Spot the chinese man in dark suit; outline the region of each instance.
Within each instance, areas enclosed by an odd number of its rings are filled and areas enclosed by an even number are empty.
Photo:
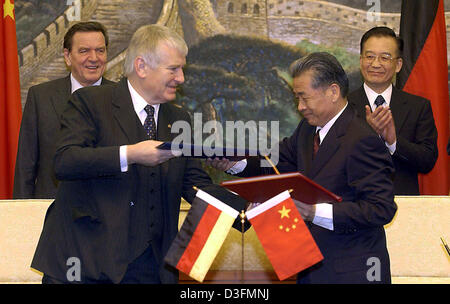
[[[402,57],[403,42],[392,29],[385,27],[375,27],[365,33],[361,39],[360,48],[360,67],[364,82],[363,86],[350,94],[348,98],[350,104],[357,110],[359,117],[365,119],[370,126],[381,136],[389,150],[395,166],[394,183],[394,195],[419,195],[418,173],[427,173],[432,170],[438,157],[437,140],[437,132],[430,102],[424,98],[404,92],[396,88],[392,83],[395,76],[402,67]]]
[[[387,250],[385,232],[383,226],[391,221],[397,209],[394,199],[392,179],[393,167],[391,158],[382,140],[365,122],[358,118],[355,111],[347,102],[348,82],[347,75],[335,57],[327,53],[313,53],[294,62],[290,68],[293,79],[293,90],[298,102],[298,108],[303,118],[291,136],[282,140],[279,146],[278,170],[283,173],[292,172],[300,172],[327,189],[343,198],[341,203],[325,203],[310,205],[294,200],[309,229],[324,257],[323,261],[299,273],[297,279],[298,283],[331,284],[344,283],[391,283],[389,254]],[[272,168],[261,167],[259,158],[255,157],[236,163],[225,160],[207,160],[210,164],[219,169],[233,171],[243,176],[250,176],[275,173]]]

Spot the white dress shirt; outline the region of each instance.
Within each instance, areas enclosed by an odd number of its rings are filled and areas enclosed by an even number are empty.
[[[312,222],[314,224],[330,230],[334,230],[333,219],[333,205],[328,203],[321,203],[316,205],[315,216]],[[316,127],[316,133],[318,129],[319,131],[320,144],[322,143],[326,136],[328,132],[338,118],[343,112],[346,108],[348,104],[346,104],[342,110],[338,113],[329,121],[322,127]],[[247,164],[246,159],[238,162],[231,168],[227,172],[231,174],[237,174],[243,171]]]
[[[364,85],[363,86],[371,108],[372,112],[374,112],[377,106],[375,104],[375,99],[380,95],[384,98],[385,102],[386,103],[381,106],[390,106],[390,103],[393,89],[392,84],[383,92],[379,94],[374,91],[364,83]],[[391,155],[393,155],[396,149],[396,141],[391,145],[389,145],[386,141],[385,143]]]
[[[71,72],[70,76],[71,84],[71,93],[72,93],[79,89],[83,87],[83,85],[81,85],[73,76]],[[100,79],[93,84],[93,86],[97,86],[101,84],[102,80],[102,77],[100,77]]]
[[[147,116],[147,112],[144,109],[148,104],[142,96],[132,87],[132,86],[128,79],[127,82],[132,101],[134,109],[142,125],[143,125]],[[127,145],[120,146],[120,159],[121,171],[125,173],[128,169],[127,154],[127,147]],[[157,126],[157,122],[160,104],[154,104],[154,116],[155,126]]]

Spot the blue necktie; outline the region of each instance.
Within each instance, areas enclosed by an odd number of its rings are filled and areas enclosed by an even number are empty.
[[[382,95],[378,95],[375,101],[376,108],[377,108],[383,104],[384,104],[385,100]]]
[[[149,140],[156,140],[156,126],[154,118],[154,110],[153,106],[149,105],[148,105],[143,109],[146,111],[147,115],[146,119],[143,126],[146,131]]]

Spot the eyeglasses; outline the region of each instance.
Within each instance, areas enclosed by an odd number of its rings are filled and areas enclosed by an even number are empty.
[[[373,63],[378,57],[378,61],[382,64],[387,64],[394,60],[400,58],[398,57],[392,57],[392,55],[388,54],[374,55],[376,54],[374,54],[369,53],[363,56],[362,55],[363,60],[367,63]]]

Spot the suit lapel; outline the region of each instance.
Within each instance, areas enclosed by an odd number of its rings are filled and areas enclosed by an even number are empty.
[[[139,137],[138,130],[136,127],[136,122],[137,116],[135,111],[133,107],[131,96],[128,88],[127,79],[123,78],[115,87],[112,100],[113,108],[113,114],[120,127],[124,133],[127,137],[130,143],[135,143],[139,142]]]
[[[171,121],[172,115],[171,116],[170,106],[166,104],[161,104],[158,112],[157,135],[157,140],[162,141],[171,141],[173,137],[173,134],[171,134],[171,127],[173,122]],[[167,161],[159,165],[162,176],[168,176],[169,172],[169,167],[172,161]]]
[[[67,77],[60,79],[56,85],[55,90],[57,93],[51,98],[51,102],[58,118],[61,116],[67,104],[67,101],[70,99],[71,95],[71,86],[70,73]],[[102,80],[101,84],[111,84],[114,82],[109,81],[103,77]]]
[[[171,133],[171,129],[173,121],[171,119],[172,115],[171,114],[170,105],[166,104],[160,104],[159,112],[158,113],[157,134],[157,140],[164,141],[170,141],[174,138],[173,137],[174,134]]]
[[[401,129],[409,113],[409,107],[406,106],[406,99],[402,98],[401,93],[397,88],[393,87],[393,89],[390,104],[390,108],[394,119],[396,131],[398,134]]]
[[[57,82],[55,89],[57,93],[52,96],[51,101],[55,112],[58,118],[58,120],[64,110],[71,95],[71,86],[70,75]]]
[[[328,132],[326,136],[321,144],[319,149],[312,163],[312,169],[311,167],[310,177],[314,178],[321,170],[330,160],[334,156],[336,152],[339,148],[341,144],[341,138],[345,135],[348,125],[352,119],[353,115],[353,111],[351,107],[347,106],[347,107],[341,115],[335,122]]]
[[[299,147],[300,155],[302,162],[304,170],[306,176],[309,176],[312,167],[313,155],[313,143],[315,131],[315,127],[308,124],[308,128],[306,129],[305,133],[301,134],[299,138]]]
[[[370,105],[364,89],[362,85],[360,88],[353,93],[352,92],[352,97],[349,101],[350,105],[356,110],[357,114],[358,117],[364,120],[365,120],[365,105]]]

